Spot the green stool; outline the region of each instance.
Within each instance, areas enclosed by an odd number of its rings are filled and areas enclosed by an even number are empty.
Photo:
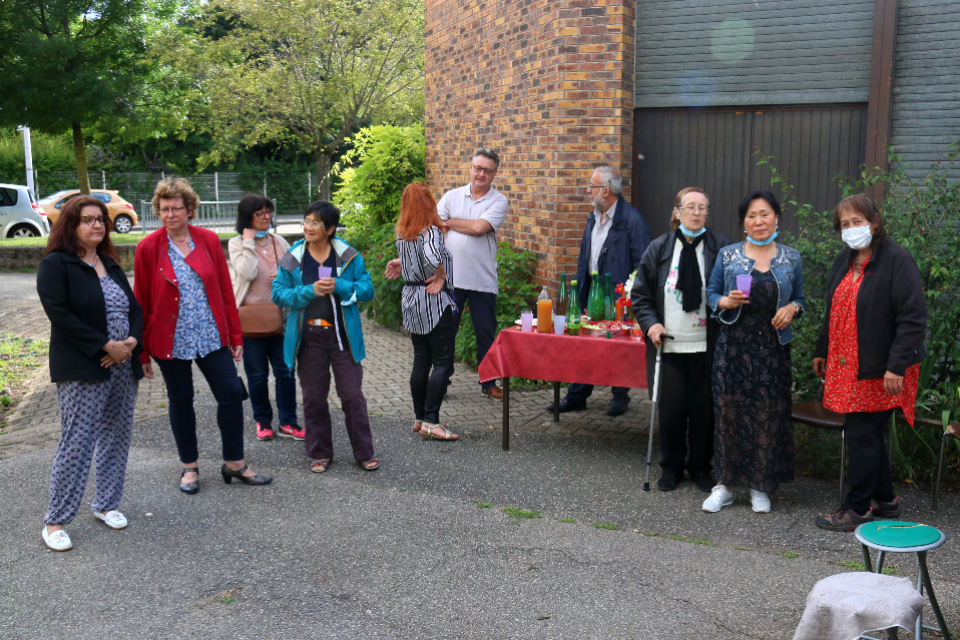
[[[916,640],[920,640],[923,628],[939,633],[948,638],[950,637],[931,582],[926,562],[927,551],[943,546],[947,535],[933,527],[916,523],[889,521],[864,523],[856,528],[855,537],[861,542],[866,571],[873,571],[869,548],[878,549],[876,573],[882,572],[885,553],[917,553],[918,561],[918,573],[916,589],[922,596],[924,587],[927,589],[931,606],[940,628],[922,624],[922,613],[918,616],[914,636]]]

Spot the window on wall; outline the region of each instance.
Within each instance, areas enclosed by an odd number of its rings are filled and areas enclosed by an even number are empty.
[[[654,237],[667,231],[675,195],[682,188],[692,186],[704,187],[711,199],[711,216],[708,224],[736,240],[741,239],[737,210],[740,200],[753,189],[768,189],[781,196],[777,189],[771,187],[769,168],[757,164],[762,156],[773,156],[776,169],[786,176],[797,198],[822,210],[833,208],[841,196],[837,176],[857,176],[865,153],[866,127],[866,104],[795,107],[724,109],[639,109],[635,111],[634,202],[645,217]],[[796,220],[787,215],[781,218],[781,228],[797,231]]]

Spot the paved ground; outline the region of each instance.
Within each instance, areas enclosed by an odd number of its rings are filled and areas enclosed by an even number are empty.
[[[201,382],[197,399],[201,437],[201,493],[190,497],[176,490],[178,462],[165,413],[163,389],[157,381],[142,387],[122,509],[132,523],[126,531],[112,532],[86,514],[86,505],[69,529],[76,548],[63,555],[46,550],[39,537],[58,420],[51,386],[40,384],[20,408],[18,429],[0,437],[0,538],[0,638],[462,638],[791,638],[813,583],[846,568],[836,563],[860,561],[860,550],[851,535],[822,532],[811,524],[816,513],[835,506],[836,484],[803,478],[778,490],[771,515],[752,514],[746,496],[716,515],[698,509],[704,496],[688,482],[672,493],[642,492],[645,445],[643,404],[622,419],[631,441],[567,436],[581,432],[600,436],[608,393],[596,399],[587,413],[563,415],[558,436],[542,409],[552,392],[530,392],[515,400],[513,448],[508,454],[499,449],[500,406],[479,396],[473,373],[458,371],[443,413],[464,435],[459,443],[424,441],[410,432],[405,388],[410,354],[407,339],[369,325],[365,384],[382,470],[369,474],[352,465],[340,411],[334,413],[337,459],[326,475],[309,474],[300,442],[256,442],[247,405],[247,459],[252,467],[277,479],[269,488],[223,485],[217,474],[219,450],[213,399]],[[957,545],[959,495],[947,493],[938,514],[928,512],[929,496],[904,486],[905,518],[941,527],[952,538],[929,558],[935,584],[953,629],[960,631],[960,550]],[[43,337],[43,326],[28,303],[21,307],[33,323],[9,318],[8,296],[30,289],[30,275],[0,275],[0,330]],[[541,512],[542,518],[517,520],[500,511],[505,507]],[[911,578],[916,560],[895,555],[891,565]],[[593,524],[617,524],[617,531],[594,528]]]

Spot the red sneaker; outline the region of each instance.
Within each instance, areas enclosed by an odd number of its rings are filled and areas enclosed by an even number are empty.
[[[256,423],[256,433],[258,440],[265,441],[270,440],[274,437],[274,433],[272,428],[270,424],[263,426],[259,423]]]
[[[279,437],[292,438],[299,441],[303,441],[305,438],[305,429],[299,426],[283,425],[278,430]]]

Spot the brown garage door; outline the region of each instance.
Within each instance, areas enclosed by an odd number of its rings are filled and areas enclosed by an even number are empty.
[[[669,230],[669,217],[676,192],[687,186],[702,186],[711,197],[711,225],[738,241],[742,235],[736,211],[740,200],[753,189],[768,189],[781,196],[770,184],[770,169],[757,164],[761,156],[775,156],[773,163],[787,178],[800,202],[813,204],[818,211],[832,208],[840,198],[837,176],[857,176],[865,154],[866,126],[866,104],[807,107],[806,108],[742,109],[638,109],[635,113],[634,202],[645,217],[653,238]],[[781,228],[796,232],[796,218],[786,215],[781,218]]]

